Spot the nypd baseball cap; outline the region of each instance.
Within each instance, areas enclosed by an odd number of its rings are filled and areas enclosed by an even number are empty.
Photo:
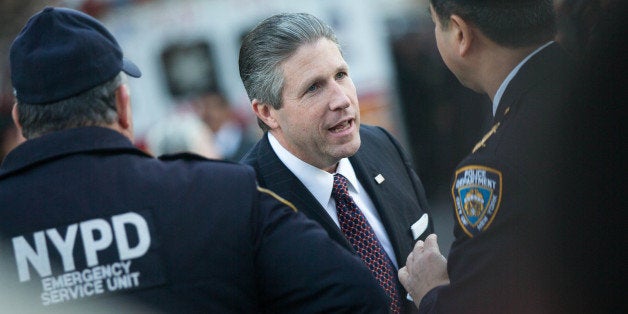
[[[122,50],[113,35],[96,19],[84,13],[67,8],[47,7],[45,9],[31,17],[10,47],[10,63],[11,77],[16,96],[19,101],[31,104],[46,104],[62,100],[88,90],[112,79],[122,71],[133,77],[141,77],[141,72],[135,64],[123,57]]]

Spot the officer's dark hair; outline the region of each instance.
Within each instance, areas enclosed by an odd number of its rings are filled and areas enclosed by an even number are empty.
[[[282,108],[281,98],[284,81],[283,74],[280,67],[282,63],[296,52],[298,48],[305,44],[314,42],[322,38],[328,39],[336,44],[340,50],[338,41],[331,27],[316,17],[306,13],[285,13],[272,16],[264,20],[259,24],[243,38],[239,56],[239,73],[250,100],[256,99],[260,102],[268,104],[277,109]],[[270,128],[258,118],[258,124],[265,133]]]
[[[117,113],[115,99],[115,91],[125,81],[125,76],[122,72],[112,79],[77,95],[58,101],[52,103],[38,104],[30,104],[22,102],[17,98],[17,106],[19,121],[22,127],[22,135],[27,139],[35,138],[49,132],[84,126],[106,126],[114,123],[117,118]]]
[[[457,15],[479,28],[489,39],[502,46],[513,48],[527,47],[546,42],[553,39],[556,33],[556,19],[553,0],[429,0],[444,30],[449,27],[449,19],[451,15]]]

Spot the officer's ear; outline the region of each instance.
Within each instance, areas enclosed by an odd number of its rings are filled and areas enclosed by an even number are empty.
[[[275,114],[276,110],[268,103],[261,102],[257,99],[253,99],[251,103],[253,110],[258,118],[266,124],[271,130],[280,126],[275,118]]]
[[[454,42],[456,46],[458,54],[462,57],[464,57],[470,52],[471,48],[476,36],[476,28],[475,28],[465,20],[461,17],[457,15],[452,15],[450,18],[450,26],[452,29],[452,34],[454,37]]]
[[[131,105],[129,90],[127,84],[122,84],[116,89],[115,94],[116,107],[118,118],[117,123],[119,127],[121,132],[130,139],[133,140],[133,127]]]
[[[22,127],[19,121],[19,114],[17,106],[17,102],[13,105],[12,112],[12,118],[15,125],[18,131],[18,134],[22,135]]]

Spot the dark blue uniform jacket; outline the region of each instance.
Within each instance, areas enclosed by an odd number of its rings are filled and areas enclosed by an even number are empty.
[[[563,281],[563,242],[568,240],[560,237],[567,221],[561,219],[565,214],[569,194],[586,192],[565,189],[570,183],[567,177],[570,156],[564,154],[569,138],[570,105],[567,101],[575,68],[569,57],[554,43],[542,50],[525,63],[507,87],[497,109],[492,129],[458,166],[454,175],[451,190],[454,207],[455,238],[448,257],[448,272],[452,284],[431,290],[423,299],[420,306],[420,312],[453,313],[534,313],[563,312],[562,291],[569,288]]]
[[[0,216],[1,254],[0,289],[5,298],[0,304],[0,312],[26,307],[29,312],[45,311],[114,312],[119,307],[124,313],[136,307],[169,312],[240,313],[280,312],[284,313],[345,312],[382,312],[387,308],[386,297],[360,260],[332,241],[321,227],[274,197],[272,192],[256,187],[255,174],[250,167],[188,155],[153,158],[133,146],[129,140],[113,130],[96,127],[86,127],[52,133],[23,143],[7,156],[0,170]]]

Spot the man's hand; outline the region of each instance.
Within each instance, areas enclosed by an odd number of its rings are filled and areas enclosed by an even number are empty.
[[[447,272],[447,262],[445,257],[440,253],[436,234],[430,234],[423,243],[420,239],[415,245],[414,250],[407,256],[406,266],[401,268],[398,273],[400,281],[405,288],[410,294],[418,308],[422,298],[432,289],[438,286],[449,284],[449,280]]]

